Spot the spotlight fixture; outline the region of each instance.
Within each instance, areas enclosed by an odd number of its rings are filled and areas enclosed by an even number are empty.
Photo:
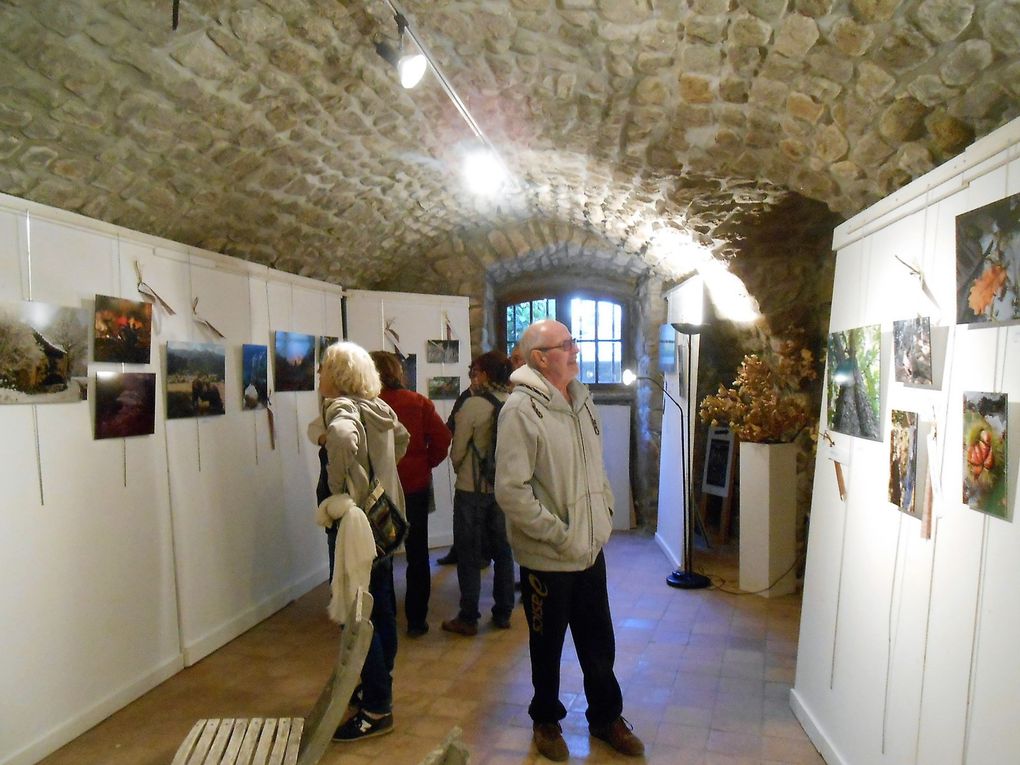
[[[497,178],[495,182],[490,179],[488,183],[490,190],[481,190],[476,193],[489,193],[504,188],[517,189],[516,181],[499,153],[475,120],[436,60],[410,23],[398,0],[382,0],[394,14],[402,42],[405,31],[419,54],[415,56],[409,56],[404,58],[414,58],[419,57],[424,60],[414,64],[410,60],[406,66],[410,73],[420,68],[422,75],[426,69],[431,69],[435,78],[455,108],[489,156],[490,167],[494,165],[498,168]],[[399,69],[403,59],[385,42],[376,43],[376,51]],[[477,177],[471,167],[465,166],[465,177]],[[401,69],[401,81],[405,88],[414,86],[404,83],[404,75]],[[469,181],[468,185],[475,191],[474,183]],[[467,165],[473,164],[474,160],[468,159]]]
[[[397,25],[399,37],[399,51],[394,49],[387,41],[379,41],[375,43],[376,52],[385,60],[397,69],[401,85],[406,89],[414,88],[422,79],[428,66],[428,60],[421,52],[415,53],[405,53],[405,33],[408,29],[408,22],[401,12],[396,11],[394,17]]]

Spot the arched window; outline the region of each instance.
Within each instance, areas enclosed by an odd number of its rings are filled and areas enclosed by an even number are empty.
[[[579,347],[580,381],[589,385],[621,384],[625,356],[624,333],[625,312],[623,304],[609,297],[568,293],[504,304],[504,317],[505,343],[508,355],[526,327],[533,322],[545,318],[557,319],[569,327]]]

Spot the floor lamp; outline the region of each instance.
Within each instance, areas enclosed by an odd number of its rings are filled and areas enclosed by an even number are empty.
[[[663,385],[653,378],[646,376],[637,376],[630,370],[626,370],[623,375],[623,384],[630,385],[636,380],[645,380],[658,387],[671,402],[676,405],[680,413],[682,450],[681,451],[683,512],[684,516],[683,551],[683,567],[675,569],[665,580],[669,586],[681,589],[701,589],[710,586],[709,578],[693,570],[693,515],[691,503],[691,493],[690,469],[688,463],[688,430],[690,421],[689,396],[687,407],[683,405],[667,391]],[[674,328],[682,334],[686,334],[688,339],[687,358],[687,381],[690,386],[692,368],[691,351],[691,337],[695,333],[687,329],[696,329],[696,325],[683,325],[673,324]]]

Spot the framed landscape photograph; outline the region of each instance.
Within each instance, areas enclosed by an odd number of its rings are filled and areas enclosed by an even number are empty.
[[[312,391],[315,387],[315,376],[316,366],[315,361],[316,337],[309,334],[275,331],[274,336],[274,382],[276,391]]]
[[[455,400],[458,396],[460,392],[460,378],[457,376],[443,376],[439,377],[433,377],[428,379],[428,398],[435,400]]]
[[[77,402],[87,397],[88,333],[91,315],[88,310],[31,301],[0,302],[0,404]]]
[[[891,416],[890,453],[890,471],[888,499],[903,512],[915,517],[921,517],[916,499],[917,465],[917,413],[892,409]]]
[[[145,364],[150,363],[152,319],[152,304],[96,294],[95,298],[93,359],[98,362]]]
[[[169,341],[167,345],[167,360],[166,371],[167,419],[225,414],[225,347],[217,344],[196,343]]]
[[[242,353],[241,396],[243,410],[251,410],[268,408],[268,347],[264,345],[248,344],[242,344]]]
[[[879,415],[881,383],[881,325],[871,325],[830,334],[828,342],[827,380],[827,420],[829,428],[841,433],[877,441],[882,440]]]
[[[979,392],[966,392],[963,397],[963,473],[962,500],[971,508],[1002,519],[1007,518],[1008,475],[1007,470],[1007,419],[1008,405],[1007,394]]]
[[[895,381],[911,385],[928,386],[933,385],[931,348],[930,318],[926,317],[893,322],[894,353],[893,357]]]
[[[459,340],[437,340],[426,340],[426,360],[430,363],[457,363],[459,360]]]
[[[957,323],[962,324],[1015,321],[1020,318],[1020,193],[956,216],[956,251]]]
[[[94,438],[101,439],[149,435],[154,434],[156,389],[156,375],[152,373],[126,373],[101,371],[96,373],[95,386],[95,411]]]

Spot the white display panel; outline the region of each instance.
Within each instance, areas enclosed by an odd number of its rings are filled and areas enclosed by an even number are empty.
[[[191,662],[195,661],[327,578],[324,533],[312,521],[318,464],[303,429],[317,408],[315,391],[275,396],[276,448],[272,448],[266,411],[241,411],[239,354],[242,343],[269,344],[272,328],[340,336],[339,288],[183,246],[10,197],[0,196],[0,298],[92,307],[95,293],[141,300],[135,267],[177,314],[153,308],[153,354],[149,365],[89,363],[90,379],[98,370],[151,372],[157,375],[155,435],[95,441],[92,435],[92,403],[0,405],[0,426],[5,446],[0,475],[4,488],[0,526],[0,559],[5,563],[0,602],[4,615],[4,650],[0,660],[0,687],[19,691],[0,695],[0,762],[13,765],[34,763]],[[165,347],[167,340],[218,342],[226,351],[225,415],[167,421],[165,415]],[[197,312],[226,336],[221,339],[192,316],[193,297],[199,297]]]
[[[834,331],[871,324],[882,325],[882,443],[833,434],[838,452],[844,455],[848,484],[847,501],[839,500],[828,448],[821,439],[816,465],[796,681],[791,704],[828,763],[848,765],[976,765],[1020,761],[1020,731],[1014,723],[1020,675],[1020,657],[1014,636],[1020,631],[1015,585],[1020,549],[1016,493],[1020,452],[1010,449],[1005,519],[975,511],[963,502],[962,404],[965,391],[987,391],[1007,394],[1009,430],[1020,427],[1020,325],[956,325],[956,216],[1018,192],[1020,121],[1015,121],[969,148],[967,152],[836,229],[834,239],[837,255],[830,330]],[[920,456],[933,460],[936,476],[931,539],[921,537],[921,522],[898,511],[888,500],[889,460],[888,420],[891,409],[917,412],[922,431],[937,430],[937,452]],[[930,315],[935,386],[923,388],[895,383],[890,354],[893,321]],[[900,260],[919,268],[931,295]],[[921,498],[928,478],[922,473],[915,488]]]

